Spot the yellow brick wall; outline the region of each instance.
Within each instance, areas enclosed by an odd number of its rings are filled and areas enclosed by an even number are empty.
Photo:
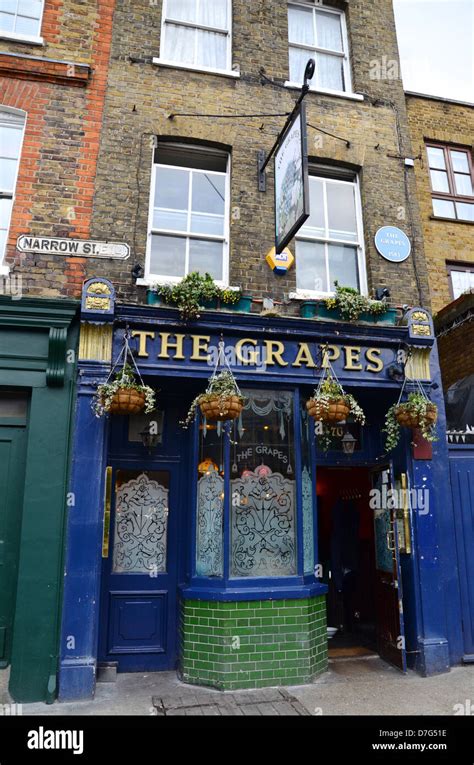
[[[446,262],[450,261],[474,264],[474,223],[445,221],[433,219],[431,189],[426,148],[426,143],[432,141],[470,147],[473,153],[474,133],[474,106],[465,105],[407,94],[408,121],[414,153],[422,158],[415,162],[416,185],[424,235],[425,253],[429,278],[432,308],[435,313],[452,300]]]

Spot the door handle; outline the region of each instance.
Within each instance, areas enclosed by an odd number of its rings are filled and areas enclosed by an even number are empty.
[[[112,467],[108,466],[105,472],[105,484],[104,503],[103,526],[102,558],[108,558],[109,554],[110,521],[111,507],[112,481]]]
[[[395,533],[393,529],[386,533],[386,539],[387,549],[392,552],[395,552]],[[391,540],[394,541],[392,545],[390,544]]]

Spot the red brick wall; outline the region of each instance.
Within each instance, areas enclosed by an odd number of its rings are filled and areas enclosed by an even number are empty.
[[[5,263],[15,266],[15,271],[23,274],[23,293],[47,296],[79,296],[86,268],[84,259],[17,253],[15,240],[22,234],[87,238],[90,234],[95,178],[106,86],[115,0],[47,0],[41,30],[46,46],[39,48],[11,42],[0,43],[0,50],[11,54],[0,63],[0,104],[24,110],[28,114],[8,240]],[[35,58],[59,58],[63,63],[55,66]],[[35,57],[24,61],[16,57],[16,53]],[[67,63],[77,64],[72,69]]]

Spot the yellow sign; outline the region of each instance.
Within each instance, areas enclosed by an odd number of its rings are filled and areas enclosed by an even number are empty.
[[[281,275],[286,274],[294,264],[294,257],[288,248],[285,248],[280,254],[276,254],[276,248],[273,247],[266,256],[266,262],[275,274]]]

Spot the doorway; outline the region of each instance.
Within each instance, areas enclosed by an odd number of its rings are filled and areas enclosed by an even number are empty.
[[[391,472],[389,467],[372,469],[368,467],[320,467],[317,472],[319,560],[323,568],[323,579],[328,587],[327,603],[328,649],[329,658],[369,657],[377,654],[401,670],[406,671],[401,578],[395,515],[390,509],[373,505],[371,490],[376,489],[376,496],[387,496],[380,488],[391,485]]]

